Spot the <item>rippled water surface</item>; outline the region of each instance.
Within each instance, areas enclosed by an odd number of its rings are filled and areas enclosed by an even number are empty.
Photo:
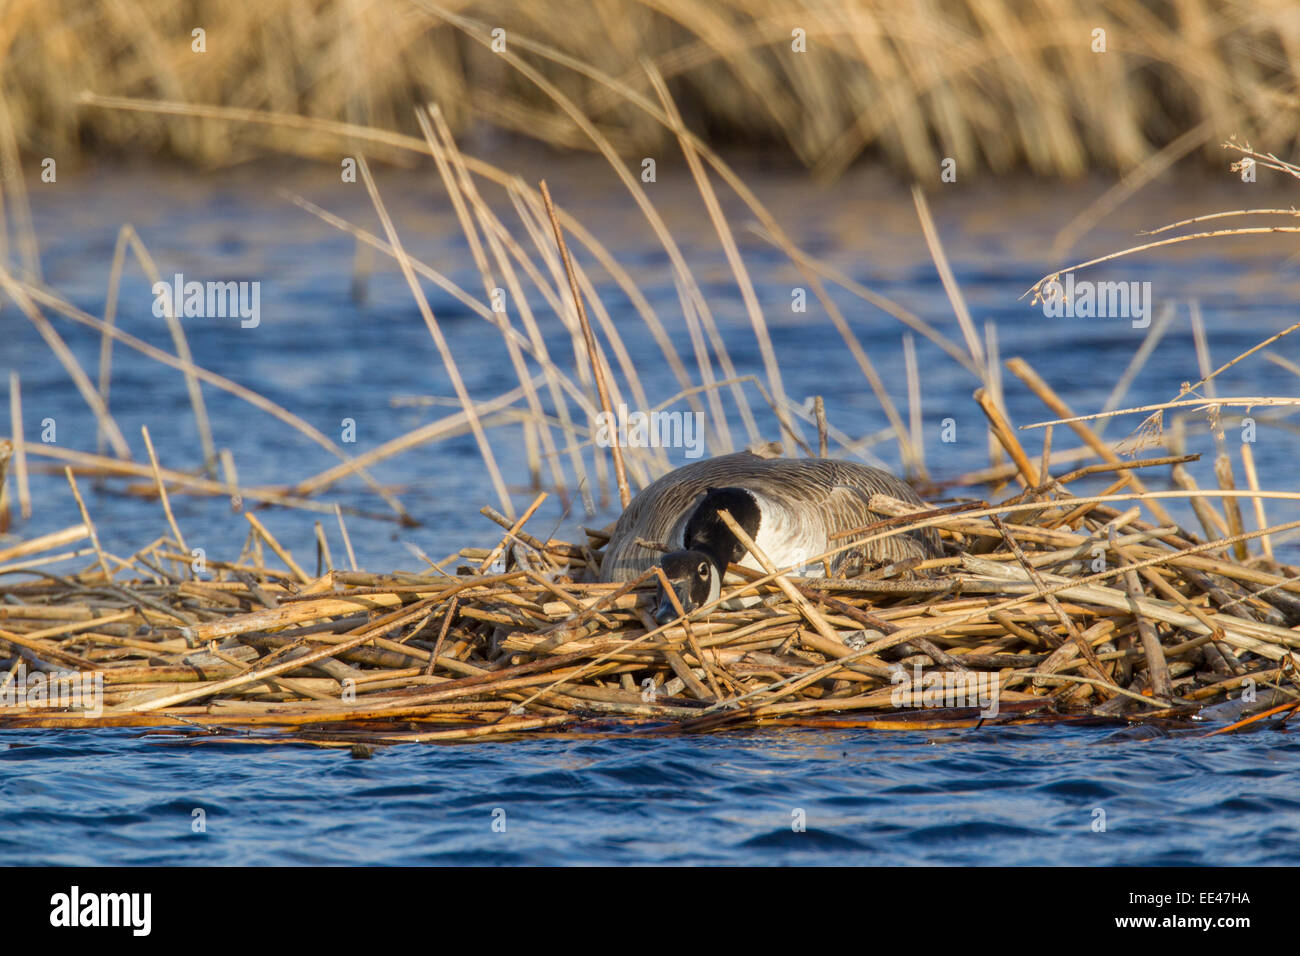
[[[379,751],[369,761],[312,749],[166,744],[127,732],[0,732],[0,861],[39,863],[1300,863],[1300,748],[1293,732],[1132,740],[1112,729],[1055,726],[912,734],[809,730],[684,737],[563,737],[463,746],[408,746]],[[46,281],[88,312],[102,314],[117,228],[131,221],[167,276],[261,281],[261,325],[250,330],[231,320],[186,320],[195,361],[278,402],[337,439],[343,418],[356,421],[359,452],[451,412],[452,387],[400,274],[376,261],[361,302],[352,299],[355,241],[286,202],[276,188],[299,193],[368,229],[381,231],[361,186],[290,166],[215,172],[206,178],[164,170],[61,170],[59,185],[30,185]],[[949,258],[982,335],[993,329],[1001,356],[1023,355],[1077,410],[1098,410],[1146,333],[1114,320],[1047,320],[1018,296],[1059,262],[1045,253],[1059,230],[1104,190],[1100,182],[1065,187],[1010,183],[962,186],[930,197]],[[1134,404],[1167,400],[1198,374],[1187,302],[1198,300],[1216,366],[1297,318],[1300,278],[1281,243],[1268,239],[1188,245],[1108,267],[1094,278],[1152,281],[1157,310],[1174,305],[1178,316],[1125,399]],[[749,163],[742,171],[796,241],[850,277],[894,298],[962,341],[903,185],[864,170],[826,188]],[[375,570],[418,566],[412,547],[431,555],[496,543],[498,531],[476,514],[492,497],[472,438],[463,435],[377,466],[421,526],[355,515],[348,520],[360,564]],[[823,394],[831,423],[856,439],[888,426],[855,361],[818,305],[793,315],[790,291],[805,280],[747,226],[754,217],[729,205],[792,399]],[[683,356],[691,352],[667,255],[598,163],[544,155],[498,158],[533,179],[546,175],[559,202],[606,242],[658,311]],[[693,267],[740,374],[763,374],[763,363],[733,280],[686,172],[663,161],[652,195]],[[113,352],[112,410],[139,459],[139,426],[149,425],[165,466],[198,466],[198,436],[182,377],[119,345]],[[53,418],[61,448],[95,449],[95,420],[38,333],[9,302],[0,311],[0,374],[21,373],[28,439]],[[984,422],[969,396],[978,383],[930,343],[918,338],[926,460],[934,478],[948,478],[988,464]],[[281,423],[214,388],[204,388],[217,446],[231,449],[243,483],[282,484],[331,467],[336,459]],[[1157,184],[1112,214],[1068,255],[1081,260],[1133,244],[1137,230],[1240,206],[1287,208],[1295,196],[1259,183],[1246,202],[1230,183]],[[477,295],[483,289],[448,205],[429,172],[378,170],[379,183],[409,250]],[[471,394],[483,401],[516,385],[498,335],[444,291],[427,288]],[[104,547],[127,555],[164,531],[157,502],[84,483]],[[892,395],[905,403],[902,325],[838,290],[833,293]],[[172,502],[189,542],[220,558],[237,554],[248,525],[221,500],[176,495]],[[603,300],[622,333],[653,403],[679,389],[631,304],[597,273]],[[33,457],[35,517],[17,530],[27,537],[79,521],[56,460]],[[1297,436],[1287,417],[1262,414],[1255,456],[1264,486],[1293,489]],[[132,261],[123,279],[117,324],[168,352],[175,347],[152,309],[149,284]],[[1219,394],[1296,395],[1293,372],[1258,358],[1221,376]],[[260,513],[272,533],[312,565],[312,515],[273,510]],[[517,428],[494,431],[494,447],[520,506],[532,499]],[[566,534],[613,518],[610,506],[591,516],[551,498],[529,527]],[[99,335],[59,318],[55,325],[92,376],[99,360]],[[1018,425],[1046,417],[1039,401],[1007,373],[1006,405]],[[326,498],[381,517],[386,509],[359,481],[337,487]],[[548,345],[572,368],[572,340],[537,297]],[[897,449],[881,440],[868,452],[897,469]],[[1192,421],[1188,440],[1197,451],[1211,448],[1203,425]],[[435,405],[393,407],[394,397],[435,396]],[[1295,519],[1295,508],[1270,502],[1270,521]],[[1300,340],[1286,340],[1275,351],[1300,363]],[[951,416],[958,441],[942,443],[938,424]],[[752,390],[762,436],[776,432]],[[207,833],[191,832],[193,810],[205,810]],[[1214,481],[1205,461],[1192,467],[1202,486]],[[733,440],[749,440],[732,408]],[[1294,541],[1278,540],[1279,554],[1295,559]]]
[[[554,739],[460,746],[402,746],[358,760],[345,753],[286,748],[156,746],[113,732],[6,733],[0,751],[0,861],[8,863],[301,864],[513,864],[594,863],[779,864],[1279,864],[1300,862],[1300,797],[1295,786],[1300,739],[1271,731],[1237,738],[1131,740],[1124,731],[1039,727],[955,733],[803,731],[664,738]],[[194,810],[206,814],[206,832],[193,832]]]

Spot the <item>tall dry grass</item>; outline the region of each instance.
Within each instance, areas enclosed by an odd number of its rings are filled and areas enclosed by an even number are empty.
[[[600,82],[562,62],[569,56],[652,97],[643,58],[665,78],[688,126],[712,142],[773,145],[829,177],[865,153],[929,178],[943,157],[954,157],[962,171],[1027,169],[1039,175],[1072,176],[1094,168],[1126,170],[1193,129],[1189,150],[1234,133],[1293,152],[1300,129],[1296,75],[1300,58],[1300,5],[1291,0],[1181,0],[1177,3],[1125,0],[782,0],[378,0],[101,0],[10,0],[0,6],[0,147],[12,142],[29,155],[70,157],[84,150],[156,151],[203,162],[235,161],[268,148],[320,153],[335,148],[333,138],[257,129],[87,108],[76,97],[83,92],[299,114],[417,134],[413,106],[435,101],[456,133],[481,120],[565,147],[592,148],[591,137],[530,81],[466,33],[503,28],[507,45],[584,109],[610,144],[630,155],[669,145],[673,133]],[[206,30],[206,53],[193,53],[191,31]],[[1095,29],[1106,30],[1106,53],[1093,52]],[[794,30],[805,31],[806,53],[792,50]]]

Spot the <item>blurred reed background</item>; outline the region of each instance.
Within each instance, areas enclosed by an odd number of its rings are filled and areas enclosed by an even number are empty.
[[[1283,155],[1296,153],[1300,7],[1294,0],[1032,0],[538,0],[534,2],[431,0],[101,0],[5,0],[0,6],[0,144],[4,157],[150,151],[204,164],[234,163],[271,150],[335,155],[337,138],[299,129],[265,128],[81,106],[81,93],[272,111],[417,133],[413,105],[437,101],[458,135],[484,122],[565,148],[591,149],[591,139],[533,82],[463,30],[504,28],[507,46],[576,103],[616,148],[629,155],[668,144],[672,134],[579,62],[653,97],[641,59],[651,60],[666,80],[688,126],[714,145],[755,144],[796,160],[828,180],[864,155],[915,175],[932,176],[942,157],[953,157],[964,170],[1074,177],[1091,170],[1126,171],[1190,131],[1203,130],[1188,146],[1222,162],[1216,137],[1229,130]],[[192,51],[192,29],[205,29],[206,53]],[[795,31],[803,31],[806,52],[795,53]],[[1093,52],[1102,29],[1106,53]]]

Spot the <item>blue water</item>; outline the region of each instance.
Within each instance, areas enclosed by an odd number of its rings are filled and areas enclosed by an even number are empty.
[[[1271,863],[1300,862],[1300,748],[1292,731],[1199,740],[1185,734],[1136,741],[1110,727],[1029,726],[954,732],[765,731],[677,737],[565,735],[504,743],[382,748],[370,759],[295,747],[177,744],[127,731],[0,731],[0,863],[57,863]],[[186,320],[195,361],[282,404],[338,440],[342,418],[357,422],[357,453],[451,412],[452,387],[400,274],[378,262],[360,303],[350,297],[355,243],[277,196],[282,186],[378,232],[363,189],[309,167],[286,166],[195,174],[150,168],[62,171],[59,185],[30,183],[46,282],[82,308],[100,314],[118,226],[132,221],[166,276],[262,282],[262,323],[252,330],[228,320]],[[1079,411],[1098,410],[1145,334],[1123,322],[1047,320],[1018,296],[1059,262],[1044,257],[1057,230],[1103,191],[1102,182],[1063,187],[1000,182],[931,196],[950,261],[979,328],[995,327],[1002,357],[1022,354]],[[1237,240],[1122,261],[1090,278],[1152,281],[1158,308],[1173,303],[1177,316],[1125,403],[1165,401],[1198,375],[1187,302],[1199,301],[1216,366],[1296,319],[1300,274],[1275,240]],[[799,244],[962,340],[903,188],[866,170],[826,188],[769,169],[744,172]],[[347,521],[360,565],[376,570],[419,567],[413,547],[436,558],[464,545],[492,546],[500,532],[476,514],[494,499],[472,438],[465,434],[377,465],[420,527],[352,514]],[[744,227],[753,217],[730,206],[792,398],[823,394],[831,423],[856,439],[888,425],[862,374],[818,305],[797,316],[788,307],[799,274]],[[596,161],[542,155],[497,157],[533,180],[545,174],[559,201],[609,244],[662,317],[684,358],[690,351],[667,258]],[[148,425],[165,466],[190,470],[201,463],[183,378],[117,345],[110,405],[138,461],[145,459],[139,426]],[[708,297],[740,374],[763,374],[761,357],[720,250],[684,170],[663,162],[653,194]],[[28,440],[54,418],[61,448],[95,450],[95,420],[35,329],[6,301],[0,312],[0,384],[20,372]],[[987,465],[986,430],[969,396],[978,383],[935,347],[918,338],[927,466],[937,480]],[[336,459],[276,420],[209,386],[204,389],[217,446],[231,449],[244,484],[287,484],[334,465]],[[483,289],[446,201],[428,172],[378,170],[378,180],[409,250],[477,295]],[[1109,218],[1067,257],[1074,262],[1132,244],[1137,230],[1240,205],[1240,191],[1217,183],[1158,184]],[[499,335],[444,293],[425,285],[471,394],[483,401],[515,386]],[[82,479],[104,548],[127,555],[165,531],[157,502]],[[901,325],[851,296],[833,293],[906,418]],[[190,545],[221,559],[234,557],[249,529],[225,500],[174,495],[173,508]],[[593,275],[654,402],[678,391],[635,311],[602,275]],[[58,461],[32,456],[35,517],[13,529],[25,538],[79,521]],[[1297,435],[1288,414],[1260,413],[1255,455],[1264,487],[1292,488]],[[173,350],[140,269],[131,262],[123,279],[118,325],[161,348]],[[1293,372],[1257,356],[1222,375],[1218,394],[1296,395]],[[331,517],[268,509],[260,518],[312,570],[313,519],[323,517],[336,559],[343,550]],[[592,516],[553,495],[529,529],[569,535],[615,516],[609,503]],[[532,500],[517,427],[489,433],[518,508]],[[92,378],[100,349],[96,332],[51,318]],[[1006,373],[1006,406],[1017,425],[1048,417],[1036,398]],[[376,515],[387,510],[359,481],[347,481],[321,498]],[[538,297],[547,345],[571,369],[572,340]],[[1284,207],[1295,200],[1260,183],[1250,205]],[[1191,450],[1213,449],[1202,421],[1190,420]],[[868,452],[897,469],[897,450],[886,440]],[[1270,522],[1297,518],[1295,506],[1269,502]],[[434,395],[439,405],[394,407],[394,398]],[[1300,363],[1300,339],[1285,339],[1274,351]],[[1278,555],[1295,561],[1300,551],[1294,539],[1276,541]],[[940,441],[940,421],[955,418],[957,442]],[[1215,480],[1206,460],[1191,467],[1203,487]],[[763,436],[776,431],[751,388]],[[748,440],[727,397],[734,440]],[[206,833],[192,832],[193,810],[206,813]],[[1032,456],[1042,433],[1023,433]]]
[[[1125,730],[1039,726],[956,732],[769,731],[689,737],[555,738],[462,746],[401,746],[379,751],[370,759],[311,749],[156,745],[116,732],[6,733],[0,743],[0,863],[97,864],[840,864],[1239,865],[1300,863],[1300,797],[1295,786],[1300,737],[1269,731],[1236,737],[1131,739]],[[195,832],[196,810],[203,810],[204,832]]]

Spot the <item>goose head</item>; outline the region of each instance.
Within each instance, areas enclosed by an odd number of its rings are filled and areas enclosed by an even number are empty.
[[[741,488],[708,488],[687,522],[684,534],[684,549],[665,554],[660,565],[682,609],[688,614],[697,607],[716,600],[720,595],[723,574],[729,562],[738,562],[746,556],[746,549],[719,516],[719,512],[726,510],[751,539],[757,536],[762,513],[753,494]],[[676,619],[678,612],[660,580],[654,618],[661,624]]]
[[[702,551],[687,549],[668,553],[661,560],[660,565],[681,608],[687,613],[697,607],[715,600],[721,594],[721,574],[713,557]],[[654,618],[660,625],[678,618],[678,612],[671,597],[660,580],[655,607]]]

